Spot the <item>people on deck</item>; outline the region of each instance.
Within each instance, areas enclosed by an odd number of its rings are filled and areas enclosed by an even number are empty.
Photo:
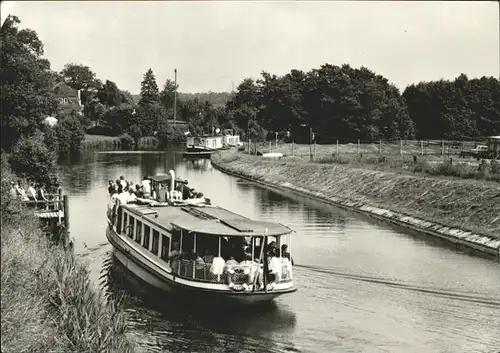
[[[125,176],[120,176],[119,181],[119,185],[121,185],[123,190],[125,190],[127,187],[128,186],[126,181],[124,177]]]
[[[170,266],[173,272],[177,273],[178,269],[178,265],[180,258],[181,254],[180,247],[180,243],[176,240],[173,244],[172,249],[169,254],[169,260]]]
[[[18,186],[18,190],[17,188],[18,195],[22,201],[29,201],[29,199],[24,188],[23,189],[22,184],[20,180],[19,180],[17,184]]]
[[[233,255],[230,255],[229,259],[225,263],[227,275],[227,283],[230,288],[234,288],[234,282],[236,279],[236,275],[235,266],[239,265],[238,261],[236,261]]]
[[[291,263],[293,266],[294,264],[294,263],[293,259],[288,251],[288,246],[287,244],[283,244],[281,247],[281,257],[284,258],[288,259]]]
[[[151,195],[151,182],[146,175],[145,177],[144,175],[142,182],[142,190],[144,194],[144,198],[149,198]]]
[[[276,251],[271,251],[269,254],[269,261],[267,277],[268,283],[268,289],[270,290],[274,290],[277,281],[279,281],[281,273],[281,263],[279,259],[276,255]]]
[[[133,189],[134,188],[129,188],[128,192],[127,203],[135,202],[137,199],[137,197]]]
[[[109,180],[108,190],[109,196],[112,196],[117,189],[117,185],[113,180]]]
[[[127,204],[128,200],[129,197],[127,192],[125,192],[123,187],[121,186],[123,185],[119,185],[118,190],[118,192],[116,198],[118,205],[123,205]]]

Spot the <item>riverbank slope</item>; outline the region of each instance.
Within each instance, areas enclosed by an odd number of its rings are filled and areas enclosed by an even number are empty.
[[[127,353],[135,350],[126,333],[127,326],[123,310],[112,300],[107,300],[90,281],[88,268],[62,247],[53,244],[41,229],[39,221],[18,199],[10,195],[10,181],[15,178],[2,158],[1,207],[1,348],[2,353],[27,352],[113,352]]]
[[[212,164],[218,169],[277,188],[300,193],[343,207],[445,239],[449,241],[493,255],[498,259],[500,246],[500,188],[497,183],[482,181],[407,175],[341,165],[319,164],[302,160],[283,158],[279,160],[267,159],[233,151],[225,151],[212,156]]]

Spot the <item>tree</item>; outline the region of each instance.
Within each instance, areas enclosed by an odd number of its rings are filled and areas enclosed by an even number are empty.
[[[421,82],[408,86],[403,93],[408,106],[409,113],[416,126],[417,137],[423,139],[474,139],[490,135],[500,134],[500,81],[493,77],[485,77],[469,80],[466,75],[462,74],[453,81],[445,80],[426,82]]]
[[[9,152],[13,145],[21,136],[29,136],[42,127],[44,118],[56,113],[58,105],[52,90],[55,75],[50,70],[50,62],[43,58],[43,45],[34,31],[28,29],[18,30],[20,20],[15,16],[8,16],[0,28],[0,38],[1,42],[0,53],[0,105],[1,147]]]
[[[107,79],[104,85],[98,89],[97,93],[97,97],[102,104],[107,107],[116,107],[123,103],[127,103],[127,98],[121,90],[117,87],[116,83],[108,80]]]
[[[69,63],[64,66],[60,73],[63,78],[64,82],[74,89],[81,90],[97,89],[101,86],[101,82],[96,78],[96,74],[89,68],[91,67],[81,64]]]
[[[138,105],[143,107],[148,105],[155,104],[159,103],[159,91],[154,74],[152,69],[148,69],[144,75],[143,80],[141,83],[141,89],[140,93],[141,97]]]
[[[20,176],[37,183],[41,183],[49,188],[57,185],[57,178],[55,172],[56,161],[54,152],[50,150],[44,142],[44,136],[39,130],[36,134],[28,137],[21,137],[12,148],[12,152],[9,156],[9,162],[13,172]]]
[[[84,129],[78,118],[75,114],[71,114],[59,120],[57,125],[55,127],[55,132],[57,136],[58,142],[58,149],[59,153],[74,153],[80,151],[82,143],[85,137]]]
[[[169,116],[169,117],[173,116],[174,102],[174,97],[175,93],[178,88],[178,85],[176,86],[174,81],[167,79],[165,82],[163,89],[160,94],[160,101],[161,103],[165,108]]]
[[[359,139],[366,140],[387,139],[396,137],[409,138],[413,135],[413,124],[408,113],[406,103],[395,86],[390,84],[387,79],[363,67],[355,69],[347,65],[338,66],[327,64],[306,73],[299,70],[292,70],[284,76],[278,76],[263,71],[260,80],[245,79],[238,87],[237,91],[227,104],[226,117],[231,117],[239,128],[244,131],[249,130],[250,138],[257,138],[267,131],[274,136],[274,132],[280,133],[284,136],[289,130],[296,142],[308,142],[310,129],[314,130],[316,141],[323,143],[332,143],[335,139],[353,141]]]
[[[82,103],[84,106],[95,97],[98,89],[102,86],[102,82],[96,78],[96,75],[89,67],[85,65],[73,63],[67,63],[61,71],[59,75],[61,76],[65,83],[69,85],[72,89],[80,90]]]

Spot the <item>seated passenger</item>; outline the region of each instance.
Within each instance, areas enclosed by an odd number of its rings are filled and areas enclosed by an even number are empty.
[[[275,251],[271,251],[269,255],[269,261],[267,277],[269,285],[268,284],[268,289],[271,290],[275,289],[276,283],[280,280],[281,270],[281,264],[279,260],[276,256],[276,255]]]
[[[222,274],[223,274],[225,263],[224,259],[221,257],[214,257],[212,262],[212,266],[210,268],[210,273],[214,276],[218,276]]]
[[[118,193],[116,199],[118,206],[127,204],[128,200],[128,193],[124,192],[123,187],[120,185],[118,188]]]
[[[182,198],[185,200],[189,199],[191,195],[190,189],[188,187],[184,187],[182,193]]]
[[[129,203],[136,202],[137,198],[135,194],[133,189],[131,188],[129,188],[128,193],[127,199],[127,203]]]
[[[212,263],[214,258],[214,256],[209,253],[208,249],[205,249],[203,253],[203,259],[205,263]]]
[[[235,260],[234,256],[231,255],[225,264],[226,268],[227,276],[228,287],[232,288],[234,287],[234,283],[233,283],[236,279],[237,276],[236,271],[236,267],[240,264]]]
[[[283,244],[281,247],[281,257],[286,258],[290,261],[293,266],[294,264],[293,259],[290,254],[287,250],[288,250],[288,248],[287,244]]]
[[[206,267],[206,265],[204,259],[199,255],[197,255],[195,261],[195,278],[198,279],[206,279],[207,272],[205,271]]]
[[[136,184],[135,189],[135,193],[137,197],[142,198],[144,197],[144,194],[142,190],[140,185],[138,184]]]
[[[178,273],[180,256],[181,256],[180,247],[180,243],[176,240],[173,244],[172,249],[169,254],[169,260],[170,266],[171,268],[174,273]]]
[[[240,275],[242,280],[244,281],[243,286],[245,290],[252,290],[253,288],[253,280],[255,276],[255,270],[259,269],[257,268],[259,267],[254,266],[251,255],[247,255],[240,263],[240,267],[241,265],[242,272]]]

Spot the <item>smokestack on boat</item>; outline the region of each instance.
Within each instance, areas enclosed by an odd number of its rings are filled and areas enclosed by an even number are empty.
[[[169,199],[172,200],[173,200],[173,194],[175,187],[175,172],[173,170],[169,170],[170,180],[170,181]]]

